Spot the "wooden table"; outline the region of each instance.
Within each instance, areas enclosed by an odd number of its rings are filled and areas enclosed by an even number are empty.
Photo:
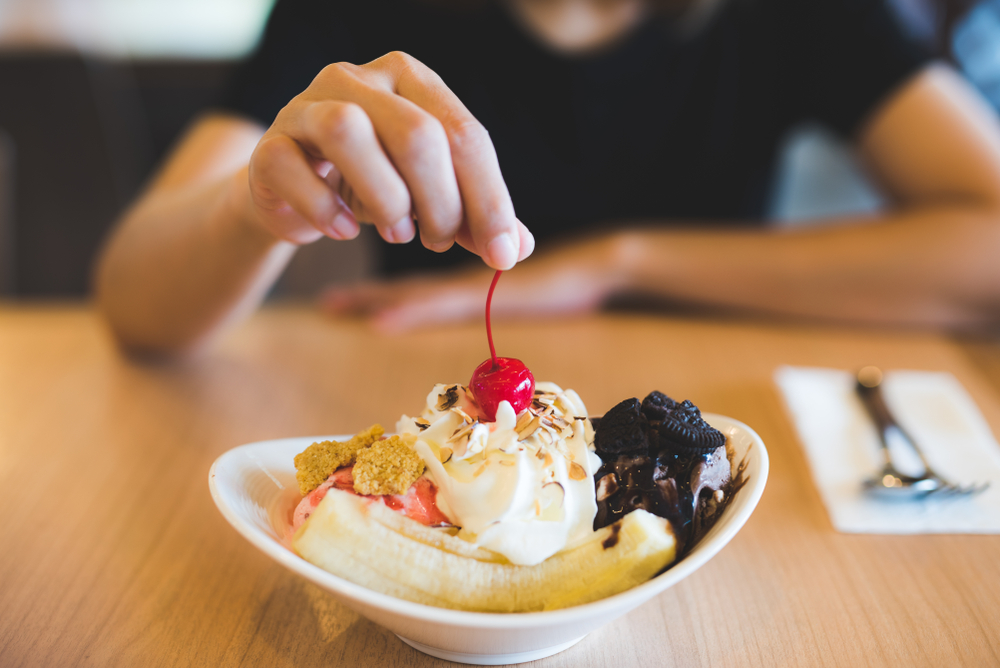
[[[464,381],[488,353],[482,328],[477,324],[395,337],[376,335],[361,322],[332,322],[304,308],[271,308],[259,314],[204,359],[183,364],[140,364],[120,357],[93,312],[84,306],[0,306],[0,666],[417,666],[445,664],[410,648],[261,554],[227,525],[210,500],[206,476],[212,460],[234,445],[276,437],[349,432],[419,410],[433,381]],[[776,366],[782,363],[852,368],[866,364],[952,371],[976,399],[995,432],[1000,433],[1000,344],[962,343],[938,335],[635,316],[603,316],[539,324],[501,322],[496,333],[501,353],[526,359],[537,376],[577,390],[595,414],[624,398],[657,388],[745,422],[759,431],[771,454],[771,476],[763,500],[743,531],[706,567],[646,605],[541,664],[548,666],[1000,666],[1000,536],[865,536],[834,533],[810,476],[802,451],[771,379]]]

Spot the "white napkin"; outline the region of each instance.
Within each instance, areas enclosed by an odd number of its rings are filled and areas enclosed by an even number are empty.
[[[905,502],[875,499],[863,491],[860,484],[880,471],[882,462],[876,430],[854,390],[854,374],[841,370],[782,366],[775,371],[775,379],[793,419],[811,467],[813,477],[835,528],[840,532],[902,534],[931,533],[1000,533],[1000,447],[979,410],[962,385],[949,373],[913,371],[886,371],[882,385],[887,404],[899,423],[914,437],[932,467],[943,477],[958,484],[990,482],[990,489],[976,496]]]

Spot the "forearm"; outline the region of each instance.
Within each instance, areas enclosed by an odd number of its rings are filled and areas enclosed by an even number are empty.
[[[988,207],[942,206],[854,221],[830,221],[837,224],[790,229],[696,231],[692,230],[649,230],[624,234],[616,256],[626,277],[622,284],[626,290],[646,292],[670,300],[781,315],[862,323],[931,326],[958,329],[973,328],[1000,320],[1000,264],[995,260],[1000,243],[1000,212]]]
[[[205,184],[153,189],[125,216],[99,261],[96,277],[96,289],[99,306],[123,346],[136,352],[178,353],[196,350],[231,322],[252,310],[262,299],[295,250],[292,244],[280,241],[252,222],[245,168],[234,175]]]

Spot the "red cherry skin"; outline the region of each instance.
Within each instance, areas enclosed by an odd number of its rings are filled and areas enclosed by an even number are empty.
[[[532,403],[535,383],[532,373],[520,360],[513,358],[497,357],[495,366],[492,358],[488,359],[476,368],[470,381],[469,388],[479,406],[480,414],[487,422],[496,421],[496,412],[502,400],[509,402],[517,415]]]

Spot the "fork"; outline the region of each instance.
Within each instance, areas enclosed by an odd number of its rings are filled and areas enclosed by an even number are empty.
[[[925,498],[932,495],[936,498],[972,496],[984,491],[989,487],[989,483],[962,485],[949,482],[933,469],[913,438],[898,424],[886,404],[881,388],[883,374],[878,367],[869,366],[861,369],[857,374],[856,391],[878,430],[884,463],[881,473],[874,478],[864,482],[865,489],[880,497],[904,500]],[[888,442],[889,436],[894,430],[918,457],[925,471],[919,476],[911,476],[902,473],[894,466]]]

